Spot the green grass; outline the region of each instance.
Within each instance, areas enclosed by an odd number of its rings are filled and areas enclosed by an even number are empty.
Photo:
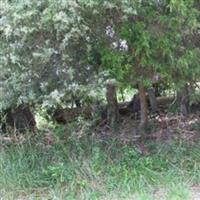
[[[150,152],[150,156],[143,156],[139,154],[133,145],[123,145],[115,141],[97,142],[90,137],[80,138],[69,137],[63,138],[64,133],[57,133],[57,140],[55,144],[51,145],[45,145],[40,135],[32,138],[22,145],[12,144],[7,145],[1,144],[0,149],[0,199],[4,200],[15,199],[65,199],[70,200],[81,199],[85,200],[106,199],[142,199],[147,200],[159,198],[159,194],[155,193],[156,190],[161,191],[164,187],[164,192],[160,193],[166,193],[162,199],[190,199],[190,187],[191,185],[200,183],[200,141],[191,147],[187,143],[173,141],[169,143],[150,143],[146,144]],[[60,132],[65,131],[60,128]]]

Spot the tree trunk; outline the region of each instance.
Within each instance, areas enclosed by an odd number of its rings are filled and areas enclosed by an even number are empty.
[[[36,123],[35,118],[29,106],[30,105],[23,104],[14,109],[10,108],[6,110],[1,114],[6,116],[4,118],[4,119],[2,122],[0,118],[0,124],[2,124],[2,131],[5,132],[10,131],[18,133],[22,133],[28,131],[34,131],[36,126]]]
[[[190,112],[189,97],[188,85],[186,83],[185,86],[180,89],[177,93],[177,99],[180,110],[180,114],[182,114],[184,116],[188,116]]]
[[[117,99],[116,90],[116,86],[114,84],[108,83],[107,85],[107,89],[106,96],[108,105],[107,110],[107,121],[109,125],[112,129],[115,129],[116,128],[119,121],[119,112]]]
[[[158,108],[157,101],[155,94],[155,92],[153,88],[149,88],[151,89],[148,89],[148,94],[150,103],[151,111],[153,112],[157,112]]]
[[[141,132],[144,132],[147,127],[148,121],[148,107],[147,102],[146,91],[144,86],[142,82],[140,82],[139,85],[139,92],[140,102],[141,114],[141,118],[139,127]]]

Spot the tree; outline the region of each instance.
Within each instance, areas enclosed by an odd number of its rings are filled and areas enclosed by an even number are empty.
[[[95,4],[94,13],[98,13],[101,26],[100,29],[104,25],[102,32],[108,32],[104,34],[104,38],[109,38],[104,46],[104,49],[108,49],[104,57],[104,65],[107,61],[107,68],[116,79],[120,79],[129,84],[137,82],[139,86],[141,114],[141,119],[140,128],[144,130],[147,125],[148,117],[146,94],[147,89],[149,86],[153,77],[156,73],[160,73],[171,85],[175,85],[176,88],[179,88],[181,84],[188,82],[191,77],[195,75],[198,70],[198,66],[193,64],[198,62],[199,49],[194,49],[194,45],[187,45],[184,43],[186,36],[190,35],[197,30],[198,25],[197,21],[198,13],[194,5],[194,1],[157,1],[153,0],[147,1],[138,1],[103,1]],[[120,46],[122,42],[126,44],[126,48],[124,51]],[[132,69],[132,73],[130,73],[130,69]],[[180,80],[176,80],[178,76]],[[127,78],[127,73],[130,76]]]
[[[89,62],[90,56],[90,43],[87,36],[88,28],[81,15],[81,9],[79,4],[74,1],[65,0],[61,1],[46,0],[40,1],[35,0],[31,1],[13,1],[12,2],[4,1],[1,10],[1,26],[0,30],[1,36],[1,58],[0,65],[1,75],[0,79],[1,83],[0,87],[2,92],[0,96],[1,102],[1,109],[23,103],[32,102],[38,103],[49,106],[69,102],[87,94],[94,86],[96,74],[95,66]]]
[[[140,130],[145,130],[148,124],[148,111],[146,94],[156,73],[160,73],[173,88],[179,90],[189,83],[198,81],[200,76],[199,64],[199,47],[196,43],[193,36],[198,34],[199,14],[196,0],[187,0],[160,1],[154,0],[127,0],[123,1],[117,0],[103,1],[93,0],[61,0],[57,1],[49,0],[39,1],[35,0],[19,1],[5,1],[1,9],[0,28],[1,39],[0,50],[0,68],[1,72],[0,83],[1,108],[5,108],[14,105],[33,101],[45,105],[66,104],[95,94],[106,86],[106,79],[116,79],[122,88],[138,85],[141,113]]]

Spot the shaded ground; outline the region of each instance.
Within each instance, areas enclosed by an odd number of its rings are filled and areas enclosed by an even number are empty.
[[[146,135],[141,140],[141,136],[137,134],[138,130],[139,120],[137,120],[132,116],[121,116],[121,122],[117,128],[113,130],[102,120],[96,127],[91,129],[93,133],[92,134],[94,139],[98,141],[104,141],[112,139],[116,140],[124,144],[133,143],[138,149],[142,154],[148,154],[148,150],[143,143],[150,141],[161,141],[168,142],[172,140],[178,140],[190,143],[192,145],[196,140],[200,138],[200,115],[195,114],[185,117],[171,113],[161,113],[151,117],[149,124],[149,128]],[[0,136],[0,142],[23,144],[25,142],[32,136],[30,135],[17,134],[19,135]],[[39,140],[46,145],[50,145],[54,144],[58,141],[55,136],[51,131],[47,129]],[[80,138],[84,136],[85,129],[84,125],[80,124],[75,129],[75,136],[78,136]],[[87,130],[87,125],[85,125]]]
[[[145,139],[150,140],[158,140],[179,139],[184,139],[190,141],[194,140],[198,136],[200,123],[200,116],[198,115],[191,115],[188,117],[183,117],[175,114],[169,113],[161,113],[158,115],[156,115],[152,118],[151,118]],[[116,130],[113,131],[108,125],[104,124],[100,124],[96,129],[96,133],[97,138],[102,139],[115,138],[125,142],[133,141],[137,141],[140,136],[136,133],[138,133],[138,127],[139,121],[134,119],[133,117],[123,117],[119,126]]]

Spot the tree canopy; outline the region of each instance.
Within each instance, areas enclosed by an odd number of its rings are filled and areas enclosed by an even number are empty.
[[[26,102],[33,102],[45,105],[54,105],[69,102],[74,98],[87,98],[103,91],[107,79],[116,79],[122,88],[133,87],[139,83],[142,88],[148,88],[156,74],[161,74],[173,88],[182,88],[186,83],[198,83],[200,72],[199,63],[200,59],[199,28],[199,9],[198,2],[194,0],[127,0],[123,1],[115,0],[106,1],[88,0],[62,0],[56,1],[50,0],[36,1],[38,0],[14,1],[2,0],[0,11],[0,34],[1,38],[0,51],[0,93],[1,109]]]

